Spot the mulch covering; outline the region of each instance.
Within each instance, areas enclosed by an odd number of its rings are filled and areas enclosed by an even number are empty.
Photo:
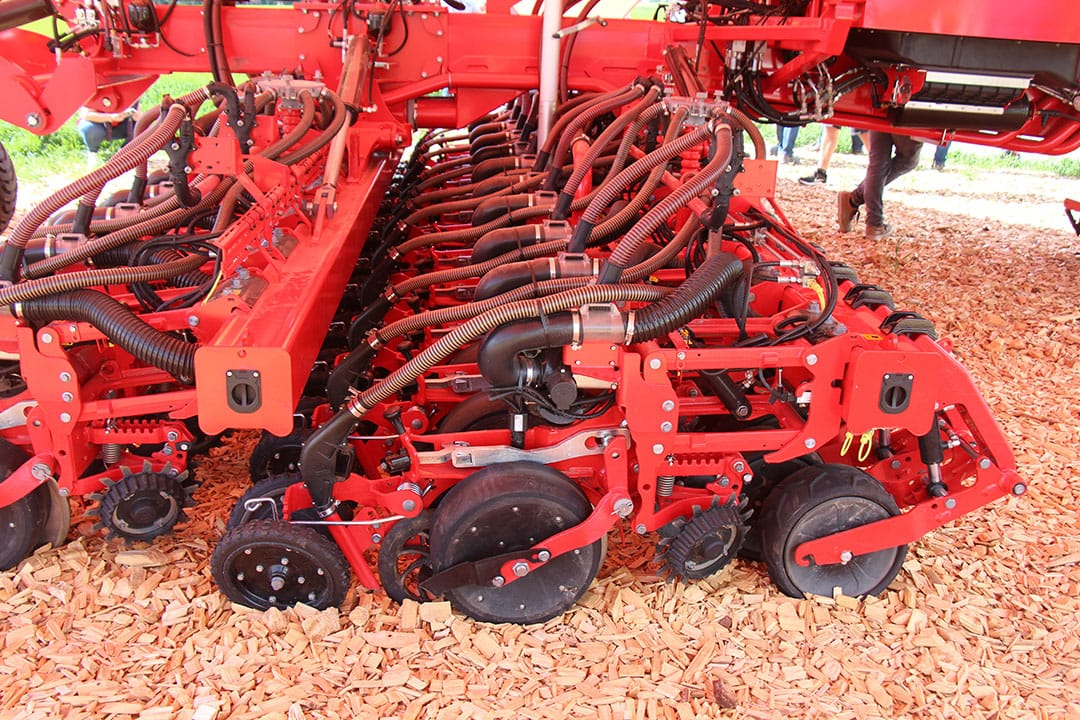
[[[70,544],[43,551],[14,571],[0,574],[0,718],[224,719],[377,718],[838,718],[1007,718],[1080,717],[1080,536],[1076,431],[1080,385],[1080,314],[1073,295],[1080,272],[1077,239],[1063,229],[1052,231],[903,206],[904,190],[892,191],[887,202],[896,237],[876,244],[834,233],[834,193],[781,181],[782,207],[806,236],[858,269],[861,279],[891,289],[901,308],[917,309],[935,322],[979,384],[1012,442],[1031,492],[964,517],[913,545],[901,574],[880,599],[789,599],[772,587],[762,566],[739,562],[707,581],[667,583],[650,563],[653,539],[615,532],[601,576],[574,611],[541,626],[485,626],[451,613],[446,603],[398,606],[382,595],[352,591],[343,610],[253,611],[228,603],[211,583],[208,557],[243,482],[252,435],[239,435],[204,461],[193,519],[153,545],[127,548],[119,541],[104,542],[77,506]]]

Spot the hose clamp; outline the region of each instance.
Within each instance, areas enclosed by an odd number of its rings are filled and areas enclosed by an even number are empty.
[[[632,342],[635,328],[636,310],[628,310],[626,314],[626,326],[625,335],[623,340],[623,344],[629,346]]]
[[[370,409],[365,406],[361,401],[358,396],[354,396],[349,402],[346,407],[350,414],[351,414],[358,419],[362,419]]]
[[[582,337],[582,320],[580,315],[580,311],[571,313],[572,323],[572,337],[571,344],[578,347],[581,343]]]

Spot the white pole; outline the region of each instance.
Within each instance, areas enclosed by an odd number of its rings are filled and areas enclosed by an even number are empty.
[[[545,0],[542,27],[540,69],[538,136],[539,146],[544,143],[550,131],[557,102],[559,72],[560,68],[560,40],[555,35],[561,28],[563,8],[563,0]]]

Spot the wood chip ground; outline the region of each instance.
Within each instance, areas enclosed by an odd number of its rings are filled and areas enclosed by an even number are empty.
[[[556,621],[530,627],[482,625],[453,614],[445,604],[397,606],[382,595],[351,591],[344,609],[257,612],[228,604],[211,583],[207,558],[239,493],[251,437],[242,435],[215,451],[199,470],[198,512],[171,537],[133,549],[91,533],[91,522],[76,507],[70,544],[40,553],[0,579],[0,719],[291,720],[326,718],[600,718],[607,720],[722,718],[1080,718],[1080,519],[1078,509],[1080,373],[1079,244],[1057,215],[1052,230],[924,208],[933,204],[968,211],[978,200],[1007,214],[1025,177],[977,180],[962,196],[944,191],[966,186],[962,174],[919,171],[889,191],[887,206],[895,237],[876,244],[834,233],[835,190],[856,178],[856,168],[834,172],[834,188],[803,188],[790,181],[797,169],[786,168],[780,187],[782,206],[804,234],[858,269],[861,278],[892,290],[901,308],[916,309],[931,318],[975,377],[1013,444],[1030,493],[969,515],[915,543],[899,577],[880,599],[794,600],[778,594],[759,565],[740,562],[708,581],[666,584],[650,564],[653,540],[615,532],[601,576],[577,608]]]

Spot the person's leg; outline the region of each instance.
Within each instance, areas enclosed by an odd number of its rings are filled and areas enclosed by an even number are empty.
[[[851,143],[852,153],[862,155],[864,150],[865,131],[853,129],[851,131]]]
[[[942,145],[938,145],[935,151],[933,162],[934,169],[943,170],[952,141],[950,141]]]
[[[83,120],[78,122],[77,126],[77,130],[84,143],[89,153],[97,153],[100,149],[101,144],[106,140],[106,132],[103,126],[99,124]]]
[[[909,172],[917,167],[923,143],[908,136],[902,135],[890,135],[890,141],[895,149],[884,184],[888,185],[901,176]]]
[[[818,167],[823,171],[827,171],[831,162],[831,158],[834,153],[838,143],[839,133],[840,127],[828,125],[823,130]]]
[[[799,126],[792,126],[783,128],[783,136],[781,144],[781,148],[783,152],[785,160],[794,160],[794,148],[799,130]]]
[[[866,222],[867,226],[880,226],[884,225],[883,208],[883,190],[892,171],[893,136],[888,133],[870,131],[868,138],[868,162],[866,175],[863,180],[851,195],[850,202],[854,207],[865,204],[867,212]]]

